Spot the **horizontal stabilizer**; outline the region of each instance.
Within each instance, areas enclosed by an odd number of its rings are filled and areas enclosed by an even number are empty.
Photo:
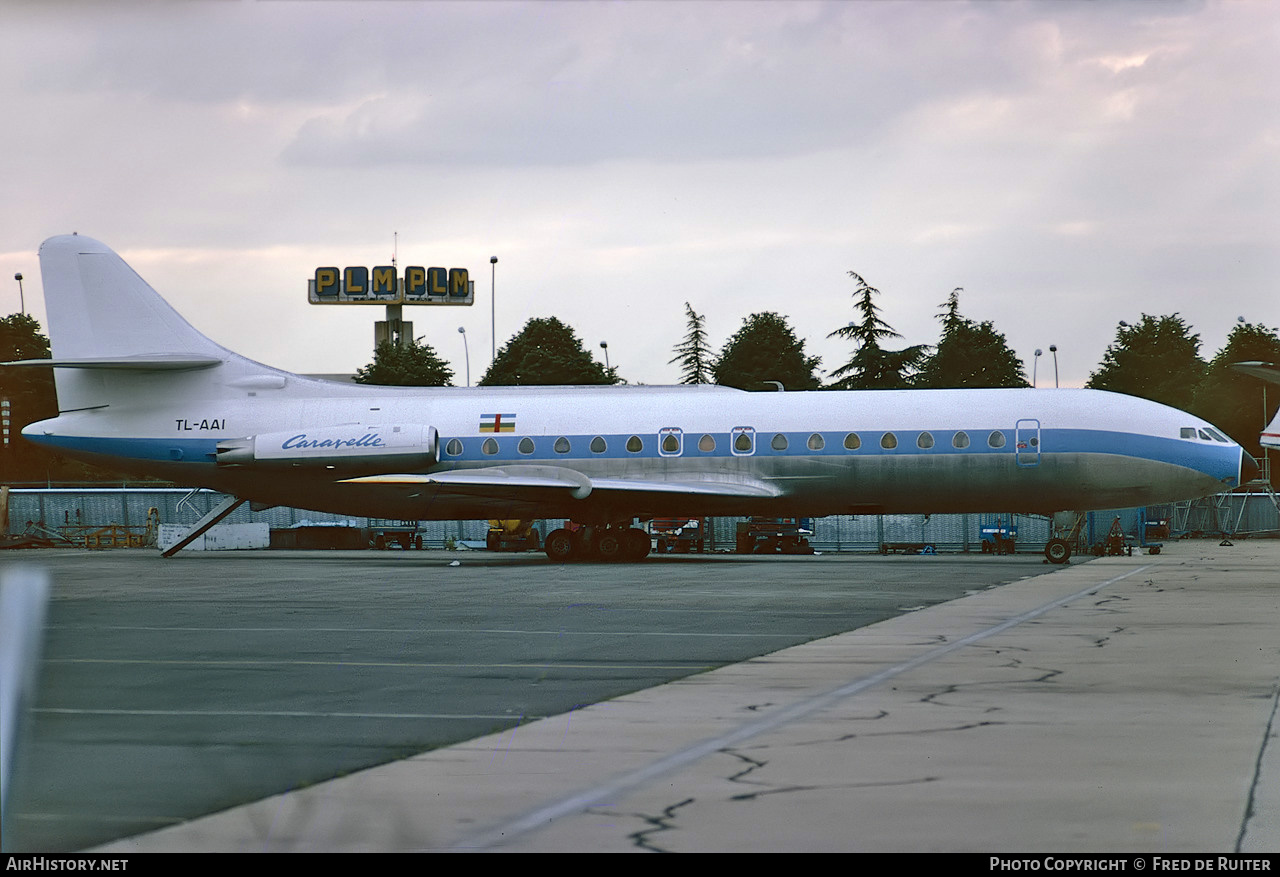
[[[222,360],[214,357],[182,353],[171,353],[68,359],[44,359],[16,361],[4,364],[11,366],[51,367],[59,368],[152,371],[176,371],[208,368],[220,364]]]
[[[1280,384],[1280,365],[1267,362],[1253,361],[1232,364],[1231,368],[1236,371],[1256,377],[1269,383]]]
[[[576,470],[561,467],[539,466],[507,466],[424,474],[388,474],[348,479],[344,483],[395,485],[419,485],[436,484],[453,492],[469,493],[476,492],[488,493],[494,487],[518,494],[520,488],[536,489],[557,488],[571,489],[574,498],[584,498],[596,491],[620,491],[634,493],[673,493],[708,496],[769,498],[779,496],[781,491],[768,483],[754,479],[742,480],[690,479],[679,481],[610,478],[592,479]]]

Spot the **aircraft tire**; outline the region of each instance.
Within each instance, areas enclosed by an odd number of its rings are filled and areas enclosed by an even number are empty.
[[[623,558],[628,561],[637,561],[646,557],[651,552],[651,543],[649,534],[638,528],[630,528],[624,532],[624,539]]]
[[[1070,545],[1066,540],[1059,538],[1049,539],[1044,551],[1045,555],[1049,562],[1056,564],[1062,564],[1068,562],[1071,555],[1071,549]]]
[[[544,551],[551,560],[563,562],[573,559],[579,552],[579,542],[575,534],[566,529],[560,528],[549,533],[544,543]]]
[[[621,533],[611,530],[607,530],[596,539],[595,550],[600,559],[604,561],[614,561],[620,559],[624,550],[624,539]]]

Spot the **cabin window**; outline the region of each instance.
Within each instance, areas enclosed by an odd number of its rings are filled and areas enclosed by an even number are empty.
[[[809,450],[818,451],[825,449],[825,439],[819,434],[815,433],[810,436],[807,441],[807,446]]]
[[[988,439],[988,445],[992,448],[1003,448],[1006,443],[1006,438],[1003,432],[998,430],[990,432]]]
[[[889,432],[882,435],[880,442],[881,447],[885,449],[896,449],[898,442],[895,434]]]
[[[626,450],[631,453],[640,453],[643,449],[643,441],[637,436],[633,435],[626,441]]]
[[[784,451],[788,449],[789,443],[785,435],[781,434],[776,434],[771,441],[771,448],[776,451]]]
[[[566,437],[562,436],[557,438],[553,446],[555,452],[559,454],[565,454],[569,452],[571,448],[569,440]]]
[[[847,450],[858,450],[861,445],[860,437],[855,433],[850,433],[845,436],[843,444]]]
[[[453,438],[447,443],[445,450],[448,455],[453,456],[461,455],[463,451],[463,445],[459,439]]]
[[[679,455],[682,450],[682,431],[677,428],[665,428],[660,431],[659,447],[661,456],[672,456]]]
[[[969,448],[970,440],[966,432],[960,431],[954,434],[952,438],[952,447],[959,449]]]
[[[750,455],[754,453],[754,428],[750,427],[735,427],[732,431],[732,450],[735,455]]]
[[[928,432],[922,432],[917,439],[917,447],[925,450],[933,448],[935,443],[932,435]]]
[[[605,440],[602,436],[595,436],[590,443],[590,450],[594,453],[604,453],[607,449],[607,444]]]
[[[532,454],[535,449],[534,443],[531,438],[526,436],[521,439],[518,445],[518,449],[521,454],[528,455]]]
[[[714,437],[708,434],[704,434],[699,440],[698,445],[698,449],[703,452],[709,453],[714,451],[716,447],[716,443]]]
[[[489,438],[484,441],[482,448],[482,452],[487,455],[495,455],[498,453],[499,447],[496,439]]]

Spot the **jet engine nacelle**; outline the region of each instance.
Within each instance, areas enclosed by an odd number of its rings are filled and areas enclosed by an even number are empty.
[[[342,473],[406,471],[428,467],[437,461],[438,434],[434,427],[420,424],[352,425],[298,429],[220,441],[217,446],[216,461],[218,465],[269,468],[319,468],[336,470]]]

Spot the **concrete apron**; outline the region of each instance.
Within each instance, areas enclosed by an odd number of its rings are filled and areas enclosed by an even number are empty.
[[[671,851],[1273,852],[1280,848],[1280,541],[1170,543],[1163,554],[1080,563],[852,631],[557,716],[101,847],[102,851],[384,851],[388,850]]]

